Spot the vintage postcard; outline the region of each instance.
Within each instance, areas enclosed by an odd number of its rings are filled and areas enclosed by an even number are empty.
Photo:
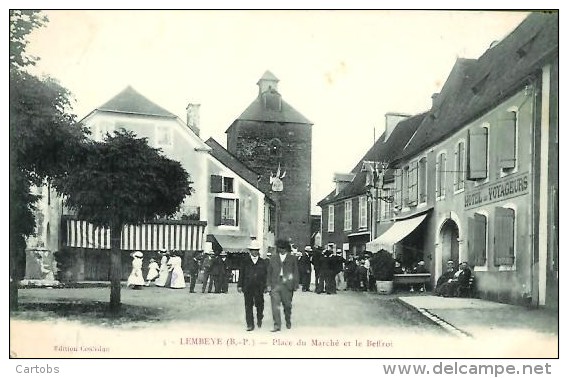
[[[10,358],[559,358],[558,295],[559,186],[558,167],[559,17],[556,11],[253,10],[10,10],[10,211],[10,214]]]

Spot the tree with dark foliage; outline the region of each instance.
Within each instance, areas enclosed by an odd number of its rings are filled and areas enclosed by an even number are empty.
[[[76,152],[86,137],[86,130],[81,127],[70,112],[70,93],[52,78],[38,78],[25,71],[39,59],[26,55],[27,37],[35,29],[41,27],[47,22],[47,18],[37,11],[27,10],[10,10],[10,55],[9,78],[10,82],[9,105],[9,143],[10,159],[9,214],[10,291],[10,309],[16,309],[18,305],[18,282],[22,278],[21,263],[25,258],[26,238],[35,233],[35,204],[40,197],[31,192],[33,186],[41,186],[47,180],[65,175],[76,157],[81,155]]]
[[[103,142],[92,141],[84,146],[81,159],[76,161],[72,172],[68,172],[65,177],[54,181],[54,186],[58,192],[64,195],[66,206],[75,211],[78,218],[92,223],[97,226],[109,227],[111,232],[111,277],[110,309],[115,312],[120,306],[121,252],[120,247],[121,233],[125,224],[138,224],[159,217],[170,216],[177,212],[182,201],[193,192],[189,175],[179,163],[163,156],[160,151],[149,146],[145,138],[137,138],[131,131],[116,130],[113,135],[108,134]]]

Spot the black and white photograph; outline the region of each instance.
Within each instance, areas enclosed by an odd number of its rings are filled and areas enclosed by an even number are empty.
[[[47,10],[9,9],[9,332],[10,359],[227,358],[522,359],[558,359],[559,347],[559,10]]]

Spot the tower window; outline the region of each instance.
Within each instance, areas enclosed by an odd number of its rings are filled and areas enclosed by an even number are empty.
[[[273,138],[273,139],[269,141],[269,152],[271,157],[281,157],[282,155],[282,142],[277,138]]]

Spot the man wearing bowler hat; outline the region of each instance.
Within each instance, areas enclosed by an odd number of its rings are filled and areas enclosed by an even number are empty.
[[[253,307],[256,307],[257,325],[260,329],[262,325],[264,305],[264,293],[266,289],[267,260],[262,259],[259,255],[260,247],[260,243],[256,240],[252,240],[248,247],[250,255],[244,259],[240,268],[237,286],[237,291],[244,294],[245,306],[245,315],[247,327],[247,331],[251,331],[255,329],[253,311]]]
[[[282,304],[284,311],[285,319],[287,328],[290,329],[291,325],[292,300],[294,291],[298,289],[299,285],[299,278],[297,258],[291,254],[291,247],[290,242],[285,239],[278,239],[276,243],[277,253],[270,258],[267,271],[267,288],[270,293],[274,327],[271,332],[276,332],[281,330],[281,317],[280,308]]]

